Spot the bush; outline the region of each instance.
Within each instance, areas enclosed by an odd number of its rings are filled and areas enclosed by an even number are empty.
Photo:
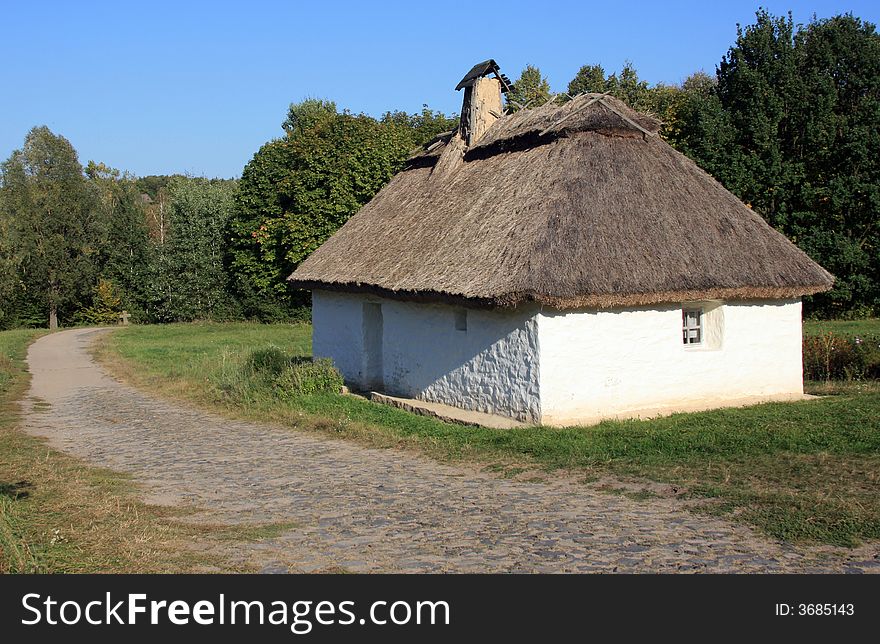
[[[264,349],[259,349],[251,351],[246,360],[246,365],[249,370],[251,375],[273,380],[278,378],[286,368],[291,365],[292,360],[304,360],[300,357],[290,357],[282,348],[271,345]]]
[[[837,380],[880,379],[880,336],[872,335],[849,336],[835,334],[830,331],[819,336],[805,336],[803,340],[803,366],[805,379],[821,381]]]
[[[276,386],[287,395],[301,395],[323,393],[340,393],[343,386],[343,379],[339,372],[333,365],[331,359],[324,358],[290,365],[279,377],[276,382]]]
[[[328,358],[313,360],[302,356],[292,355],[277,346],[271,346],[251,351],[245,362],[246,376],[262,385],[271,387],[275,394],[285,397],[322,393],[339,393],[343,386],[343,380],[341,375]]]
[[[101,277],[93,290],[94,294],[92,306],[79,311],[76,317],[77,322],[94,325],[108,325],[118,323],[122,308],[122,299],[113,283]]]

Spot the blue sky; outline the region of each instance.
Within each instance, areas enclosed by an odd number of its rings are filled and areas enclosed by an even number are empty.
[[[419,110],[423,103],[446,112],[457,112],[462,98],[452,88],[473,64],[492,56],[514,80],[527,62],[539,66],[555,90],[562,90],[581,65],[599,63],[611,72],[630,59],[642,77],[651,82],[678,82],[700,68],[711,73],[736,37],[736,23],[750,24],[759,2],[737,1],[590,2],[538,1],[350,2],[346,0],[299,2],[68,2],[0,0],[0,158],[6,159],[32,126],[44,124],[71,140],[83,162],[94,160],[140,175],[182,172],[213,177],[235,177],[263,142],[280,135],[288,103],[312,96],[335,100],[340,108],[377,115],[389,109]],[[876,24],[880,18],[880,4],[874,0],[760,2],[775,15],[792,10],[796,22],[848,12]]]

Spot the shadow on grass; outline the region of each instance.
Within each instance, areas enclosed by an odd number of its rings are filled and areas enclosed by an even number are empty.
[[[0,497],[6,497],[14,500],[26,498],[31,494],[29,490],[34,487],[31,482],[25,480],[12,483],[0,482]]]

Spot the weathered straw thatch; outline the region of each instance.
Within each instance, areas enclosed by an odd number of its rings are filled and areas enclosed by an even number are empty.
[[[660,125],[655,119],[635,112],[609,96],[589,94],[562,105],[550,105],[500,118],[468,151],[456,133],[444,134],[411,159],[409,165],[290,276],[296,288],[370,292],[389,297],[508,308],[530,300],[559,308],[626,306],[691,300],[789,298],[828,290],[834,278],[694,163],[655,135]]]

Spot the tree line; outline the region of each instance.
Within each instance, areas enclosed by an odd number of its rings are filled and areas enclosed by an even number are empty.
[[[425,108],[416,115],[394,110],[376,118],[339,109],[332,101],[311,99],[289,106],[280,137],[264,144],[245,167],[239,181],[175,176],[135,177],[91,161],[83,167],[69,141],[43,127],[34,128],[0,169],[0,327],[114,322],[123,308],[140,322],[227,319],[289,320],[308,317],[308,296],[287,288],[285,277],[392,178],[415,148],[456,125],[458,118]],[[662,136],[726,186],[839,278],[832,292],[806,299],[807,312],[824,317],[876,315],[880,309],[880,257],[878,253],[880,184],[880,39],[873,25],[848,14],[795,26],[790,15],[779,17],[760,10],[754,24],[739,28],[737,38],[711,75],[699,71],[677,85],[646,83],[630,63],[609,74],[599,65],[583,65],[562,92],[555,94],[538,67],[526,66],[506,100],[510,112],[568,99],[583,92],[607,92],[663,120]]]
[[[292,105],[282,125],[285,135],[263,145],[244,169],[241,181],[180,176],[151,176],[139,178],[91,161],[83,168],[70,141],[42,126],[29,131],[22,146],[0,166],[0,327],[114,323],[125,310],[137,322],[248,319],[276,321],[308,318],[308,296],[287,289],[285,277],[380,189],[400,168],[412,150],[440,132],[450,130],[458,120],[426,108],[419,113],[389,112],[379,119],[338,110],[335,103],[311,99]]]
[[[628,62],[620,71],[609,74],[599,65],[584,65],[560,95],[553,97],[548,81],[535,66],[527,66],[508,99],[509,110],[523,109],[586,92],[608,92],[641,111],[653,113],[663,121],[662,136],[677,149],[687,155],[837,277],[833,291],[806,299],[807,312],[824,317],[880,315],[880,148],[880,38],[874,25],[847,14],[795,26],[790,14],[779,17],[759,9],[754,24],[739,28],[736,41],[719,63],[713,76],[698,71],[679,85],[648,85]]]

